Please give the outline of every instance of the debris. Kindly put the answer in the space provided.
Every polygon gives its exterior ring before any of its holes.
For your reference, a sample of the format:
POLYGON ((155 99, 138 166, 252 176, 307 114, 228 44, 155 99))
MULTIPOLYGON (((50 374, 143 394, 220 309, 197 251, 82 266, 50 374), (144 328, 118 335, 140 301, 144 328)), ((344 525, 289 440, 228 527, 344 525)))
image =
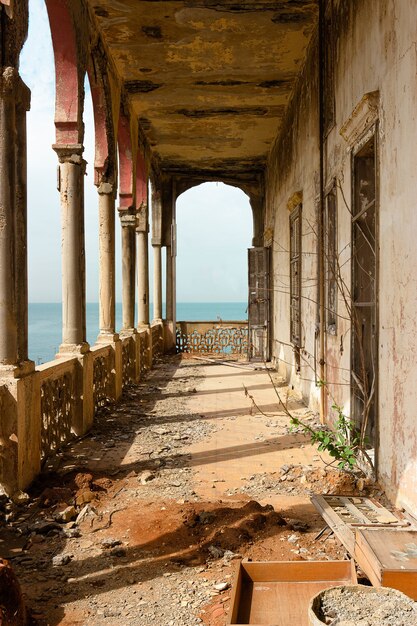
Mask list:
POLYGON ((58 554, 52 558, 52 564, 54 567, 58 567, 67 565, 71 560, 71 556, 67 554, 58 554))
POLYGON ((138 479, 142 485, 144 485, 148 482, 155 479, 155 474, 150 471, 151 470, 145 470, 138 475, 138 479))
POLYGON ((76 524, 79 524, 86 520, 89 516, 90 517, 92 518, 97 516, 97 512, 96 511, 90 504, 86 504, 86 506, 81 510, 76 519, 76 524))
POLYGON ((122 543, 120 540, 112 538, 106 538, 101 541, 101 546, 106 549, 112 548, 116 546, 121 545, 122 543))
POLYGON ((225 553, 225 551, 221 548, 218 547, 214 545, 210 545, 208 548, 208 550, 211 556, 216 559, 222 558, 225 553))
POLYGON ((59 513, 57 514, 56 519, 63 522, 68 522, 76 518, 77 516, 77 512, 74 506, 69 506, 59 513))

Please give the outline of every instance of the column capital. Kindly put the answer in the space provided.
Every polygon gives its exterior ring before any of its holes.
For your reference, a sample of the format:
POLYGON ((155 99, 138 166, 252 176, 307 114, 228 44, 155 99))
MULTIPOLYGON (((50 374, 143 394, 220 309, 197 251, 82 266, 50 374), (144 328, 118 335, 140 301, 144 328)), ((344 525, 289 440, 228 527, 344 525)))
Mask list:
POLYGON ((2 97, 15 99, 17 104, 21 104, 26 111, 30 111, 31 96, 31 92, 28 86, 25 84, 16 67, 8 66, 1 71, 0 78, 0 94, 2 97))
POLYGON ((136 225, 136 216, 131 212, 125 211, 121 211, 119 208, 119 212, 120 220, 122 228, 133 227, 137 226, 136 225))
POLYGON ((115 194, 115 187, 113 183, 111 182, 103 182, 103 181, 98 184, 97 183, 97 188, 98 194, 103 195, 109 195, 114 196, 115 194))
POLYGON ((57 154, 60 163, 70 163, 78 165, 83 165, 85 168, 86 162, 82 156, 85 147, 81 144, 53 144, 52 148, 57 154))
POLYGON ((148 207, 146 202, 142 202, 140 206, 136 212, 136 232, 143 232, 148 233, 149 231, 148 210, 148 207))

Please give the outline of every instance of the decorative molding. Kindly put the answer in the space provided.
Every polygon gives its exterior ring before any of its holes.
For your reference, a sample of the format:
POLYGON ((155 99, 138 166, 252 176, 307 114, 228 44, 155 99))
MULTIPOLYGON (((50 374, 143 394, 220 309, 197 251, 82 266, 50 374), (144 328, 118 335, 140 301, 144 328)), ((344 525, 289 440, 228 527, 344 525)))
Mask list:
POLYGON ((340 130, 340 134, 350 146, 353 146, 370 127, 377 121, 379 114, 379 91, 374 91, 365 94, 356 106, 350 116, 342 126, 340 130))
POLYGON ((264 234, 264 246, 267 247, 271 246, 273 241, 273 237, 274 231, 272 227, 269 227, 265 229, 264 234))
POLYGON ((302 204, 303 198, 303 193, 302 191, 298 191, 293 194, 289 199, 287 203, 287 208, 289 212, 290 212, 295 209, 298 205, 302 204))

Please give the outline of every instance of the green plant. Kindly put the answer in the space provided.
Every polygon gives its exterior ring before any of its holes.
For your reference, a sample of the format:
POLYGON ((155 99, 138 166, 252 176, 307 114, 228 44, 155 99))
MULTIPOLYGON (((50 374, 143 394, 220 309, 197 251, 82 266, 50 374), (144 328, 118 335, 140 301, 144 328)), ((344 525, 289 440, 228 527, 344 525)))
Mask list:
POLYGON ((361 448, 361 439, 360 434, 355 427, 354 423, 344 415, 341 407, 335 404, 331 407, 337 412, 337 418, 331 431, 329 428, 323 428, 316 430, 295 416, 291 416, 290 420, 292 427, 301 428, 303 432, 309 436, 312 443, 318 446, 318 451, 327 451, 330 456, 338 463, 338 468, 344 470, 351 470, 357 465, 357 458, 361 448))

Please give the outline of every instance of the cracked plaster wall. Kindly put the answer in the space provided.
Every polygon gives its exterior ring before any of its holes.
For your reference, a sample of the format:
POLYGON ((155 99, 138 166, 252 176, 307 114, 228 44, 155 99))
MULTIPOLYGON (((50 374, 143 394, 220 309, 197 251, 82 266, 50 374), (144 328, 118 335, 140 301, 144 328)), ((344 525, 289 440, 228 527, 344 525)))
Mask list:
MULTIPOLYGON (((378 477, 392 499, 417 513, 417 421, 415 415, 417 403, 416 366, 417 340, 417 256, 415 243, 417 230, 416 187, 417 160, 415 146, 417 131, 417 5, 411 0, 355 1, 351 3, 335 2, 336 54, 335 87, 336 121, 328 136, 325 156, 326 184, 336 177, 348 205, 351 201, 351 153, 349 145, 340 135, 341 128, 366 93, 379 91, 379 127, 377 135, 379 148, 379 427, 378 477)), ((289 249, 288 201, 295 192, 302 192, 304 238, 303 275, 313 280, 305 285, 303 295, 318 301, 314 285, 316 240, 307 221, 314 221, 319 171, 319 142, 317 84, 317 45, 313 43, 304 73, 301 77, 281 135, 270 156, 266 181, 267 199, 266 233, 274 238, 274 304, 273 309, 274 339, 289 343, 289 297, 286 293, 289 285, 289 249)), ((327 335, 327 378, 336 401, 349 411, 350 396, 349 377, 350 359, 349 323, 339 318, 336 336, 327 335)), ((306 365, 302 366, 300 378, 289 364, 293 360, 291 348, 274 342, 274 357, 280 361, 281 369, 312 406, 316 406, 317 393, 313 371, 306 365)), ((338 195, 338 248, 342 253, 341 262, 345 261, 344 274, 350 285, 350 254, 351 220, 340 189, 338 195)), ((314 333, 316 321, 316 305, 304 298, 302 304, 302 320, 306 351, 314 355, 314 333)), ((339 298, 339 314, 344 315, 343 304, 339 298)))

